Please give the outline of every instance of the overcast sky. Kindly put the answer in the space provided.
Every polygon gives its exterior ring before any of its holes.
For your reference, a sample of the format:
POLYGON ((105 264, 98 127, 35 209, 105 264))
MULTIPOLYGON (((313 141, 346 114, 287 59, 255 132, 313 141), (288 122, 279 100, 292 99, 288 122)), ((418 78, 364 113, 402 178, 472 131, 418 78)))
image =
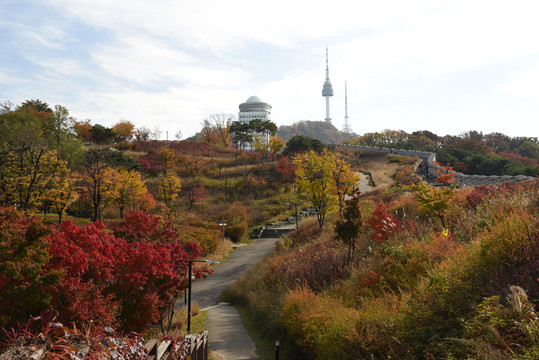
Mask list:
POLYGON ((200 124, 208 115, 218 113, 237 114, 239 104, 254 94, 272 105, 272 120, 278 125, 289 125, 301 120, 324 120, 326 100, 320 95, 325 78, 325 46, 329 47, 329 69, 335 95, 331 99, 331 116, 336 127, 342 130, 344 121, 344 86, 348 83, 348 112, 352 130, 359 134, 387 129, 407 131, 429 130, 440 135, 457 135, 467 131, 499 132, 512 136, 539 136, 539 2, 535 0, 446 1, 282 0, 263 1, 249 0, 0 0, 0 102, 10 101, 17 104, 29 99, 39 99, 51 105, 62 104, 79 120, 90 119, 92 124, 111 126, 121 120, 129 120, 139 127, 158 128, 171 139, 179 129, 186 138, 201 129, 200 124))

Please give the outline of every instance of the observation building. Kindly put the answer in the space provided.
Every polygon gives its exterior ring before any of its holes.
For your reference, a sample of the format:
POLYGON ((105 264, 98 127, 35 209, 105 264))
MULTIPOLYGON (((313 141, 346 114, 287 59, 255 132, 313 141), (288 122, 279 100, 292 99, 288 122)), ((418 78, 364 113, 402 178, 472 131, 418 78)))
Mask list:
POLYGON ((239 105, 240 112, 238 114, 238 121, 243 124, 249 123, 251 120, 258 119, 265 121, 271 120, 270 117, 271 110, 272 108, 270 104, 263 101, 257 96, 252 96, 247 99, 247 101, 239 105))

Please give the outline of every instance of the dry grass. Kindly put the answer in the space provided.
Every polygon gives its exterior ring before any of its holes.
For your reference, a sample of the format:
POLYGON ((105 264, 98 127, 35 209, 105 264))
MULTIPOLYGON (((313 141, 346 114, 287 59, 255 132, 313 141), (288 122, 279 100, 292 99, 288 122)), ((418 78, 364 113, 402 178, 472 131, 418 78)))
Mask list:
POLYGON ((218 241, 216 251, 208 256, 208 258, 222 262, 223 261, 229 257, 233 248, 233 243, 227 238, 226 237, 224 241, 220 240, 218 241))
POLYGON ((349 151, 347 152, 341 152, 346 161, 351 164, 352 167, 357 170, 364 173, 370 173, 374 182, 375 188, 390 188, 395 184, 394 175, 401 163, 393 161, 392 162, 391 155, 383 152, 349 151))
MULTIPOLYGON (((175 337, 186 335, 187 325, 187 307, 183 306, 180 310, 175 310, 172 319, 172 324, 170 327, 170 332, 165 335, 175 337)), ((205 330, 206 312, 201 312, 201 307, 199 303, 195 301, 191 301, 191 333, 198 333, 205 330)), ((158 339, 164 336, 160 324, 157 324, 144 333, 144 339, 158 339)), ((165 330, 168 326, 168 321, 165 319, 164 324, 165 330)))
POLYGON ((127 150, 123 152, 125 156, 130 157, 136 160, 146 155, 148 153, 144 151, 142 151, 127 150))

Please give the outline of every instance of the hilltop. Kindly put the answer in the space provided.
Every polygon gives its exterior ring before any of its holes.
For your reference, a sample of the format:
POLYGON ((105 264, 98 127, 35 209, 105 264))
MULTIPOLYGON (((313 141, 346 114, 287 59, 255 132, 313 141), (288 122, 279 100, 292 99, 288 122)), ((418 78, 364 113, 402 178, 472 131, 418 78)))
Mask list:
POLYGON ((319 121, 303 120, 290 125, 280 125, 277 135, 287 141, 295 135, 301 135, 321 140, 320 141, 325 144, 340 144, 347 137, 333 125, 330 123, 323 121, 319 121))

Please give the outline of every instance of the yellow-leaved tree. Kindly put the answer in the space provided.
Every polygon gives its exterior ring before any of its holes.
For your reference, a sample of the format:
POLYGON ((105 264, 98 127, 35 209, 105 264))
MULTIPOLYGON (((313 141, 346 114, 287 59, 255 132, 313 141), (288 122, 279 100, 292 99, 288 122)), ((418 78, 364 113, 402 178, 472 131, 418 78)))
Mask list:
POLYGON ((317 218, 320 228, 323 228, 325 216, 336 208, 338 201, 335 185, 332 176, 335 164, 333 155, 326 148, 322 153, 318 153, 312 150, 296 155, 292 162, 296 165, 296 183, 300 190, 306 192, 310 196, 312 205, 315 209, 317 214, 317 218))
POLYGON ((269 142, 268 147, 273 159, 275 159, 277 153, 281 151, 284 147, 285 145, 285 141, 281 138, 275 136, 271 136, 269 140, 269 142))
POLYGON ((171 208, 173 204, 173 201, 177 198, 179 193, 181 189, 181 182, 180 178, 174 175, 169 174, 165 176, 161 176, 158 181, 158 199, 163 201, 167 207, 171 208))
POLYGON ((62 223, 63 214, 69 205, 79 198, 79 195, 77 191, 78 187, 77 185, 81 179, 80 175, 74 173, 70 173, 66 167, 62 167, 57 173, 52 182, 50 188, 46 191, 44 196, 49 203, 56 211, 58 215, 58 224, 62 223))
POLYGON ((103 172, 103 176, 101 180, 101 202, 99 205, 99 213, 102 217, 104 210, 112 205, 118 196, 118 192, 119 186, 121 179, 119 171, 111 167, 106 167, 103 172))
POLYGON ((263 134, 253 133, 252 136, 253 139, 252 144, 254 150, 264 155, 264 156, 267 154, 268 150, 268 141, 267 137, 263 134))
POLYGON ((4 201, 14 205, 23 212, 30 212, 34 210, 40 205, 44 195, 51 183, 58 169, 65 168, 65 161, 59 160, 55 150, 49 150, 43 146, 37 146, 23 148, 16 152, 9 152, 6 157, 3 164, 3 177, 4 201))
POLYGON ((337 198, 338 198, 339 212, 342 213, 344 208, 346 198, 352 193, 353 189, 357 187, 360 177, 358 173, 352 169, 350 165, 345 161, 339 158, 333 154, 331 154, 333 159, 332 160, 334 164, 331 173, 333 182, 334 182, 337 198))
POLYGON ((117 196, 115 200, 119 207, 120 214, 120 218, 123 218, 124 210, 126 209, 130 211, 143 207, 143 205, 147 200, 148 189, 139 172, 135 170, 119 170, 119 181, 117 189, 117 196))

